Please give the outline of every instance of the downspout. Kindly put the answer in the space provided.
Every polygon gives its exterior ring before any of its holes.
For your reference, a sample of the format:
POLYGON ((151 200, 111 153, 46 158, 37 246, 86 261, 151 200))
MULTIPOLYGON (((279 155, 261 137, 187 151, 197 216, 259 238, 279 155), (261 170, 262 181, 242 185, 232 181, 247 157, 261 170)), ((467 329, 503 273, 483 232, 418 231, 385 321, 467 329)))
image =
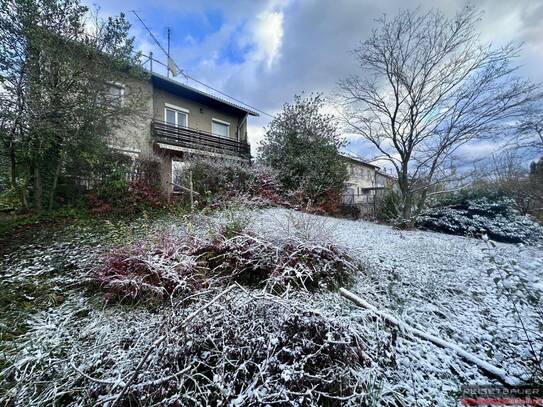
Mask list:
POLYGON ((240 133, 241 128, 243 125, 243 124, 247 122, 248 113, 245 113, 244 117, 243 118, 238 124, 236 131, 237 139, 238 142, 241 142, 241 138, 240 133))

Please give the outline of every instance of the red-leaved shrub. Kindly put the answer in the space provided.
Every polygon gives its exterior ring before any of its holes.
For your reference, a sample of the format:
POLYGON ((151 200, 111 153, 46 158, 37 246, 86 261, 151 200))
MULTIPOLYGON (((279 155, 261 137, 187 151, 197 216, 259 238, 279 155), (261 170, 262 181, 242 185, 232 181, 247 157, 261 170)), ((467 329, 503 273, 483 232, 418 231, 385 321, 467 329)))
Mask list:
POLYGON ((143 298, 160 300, 175 294, 187 295, 206 286, 206 281, 201 277, 203 266, 197 256, 187 254, 190 250, 185 241, 164 234, 160 241, 149 243, 145 241, 139 241, 130 246, 112 250, 104 255, 101 265, 92 272, 91 280, 102 287, 106 292, 106 301, 116 300, 123 301, 143 298))
POLYGON ((204 239, 189 235, 182 238, 174 238, 167 234, 148 242, 137 242, 125 248, 112 250, 104 256, 102 264, 91 273, 91 281, 99 285, 107 292, 106 300, 162 299, 176 294, 189 295, 211 285, 237 283, 268 289, 272 292, 282 292, 290 288, 307 290, 332 289, 348 283, 357 268, 345 251, 331 244, 319 245, 292 238, 280 242, 276 242, 244 232, 229 236, 220 232, 217 237, 204 239))

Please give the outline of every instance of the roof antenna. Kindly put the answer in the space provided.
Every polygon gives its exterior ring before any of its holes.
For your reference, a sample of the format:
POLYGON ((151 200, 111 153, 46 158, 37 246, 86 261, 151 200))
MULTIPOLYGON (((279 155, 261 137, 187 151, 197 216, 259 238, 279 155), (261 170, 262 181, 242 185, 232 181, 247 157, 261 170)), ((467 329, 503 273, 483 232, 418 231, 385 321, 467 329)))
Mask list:
POLYGON ((182 69, 179 68, 175 62, 170 56, 170 43, 171 31, 169 27, 167 32, 168 34, 168 45, 166 51, 158 40, 143 21, 136 12, 135 10, 130 10, 137 18, 143 26, 160 49, 166 54, 167 58, 167 76, 169 77, 170 71, 174 77, 178 75, 179 72, 188 79, 187 76, 182 69))

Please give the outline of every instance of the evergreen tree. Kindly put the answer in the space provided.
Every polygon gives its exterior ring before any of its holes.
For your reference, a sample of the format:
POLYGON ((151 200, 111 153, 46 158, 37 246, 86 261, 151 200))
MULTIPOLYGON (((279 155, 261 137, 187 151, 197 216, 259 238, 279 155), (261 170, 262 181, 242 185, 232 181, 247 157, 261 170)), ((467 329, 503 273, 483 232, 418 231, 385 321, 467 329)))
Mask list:
POLYGON ((261 157, 269 165, 277 170, 282 184, 290 191, 301 190, 310 200, 319 201, 329 194, 334 194, 338 196, 342 192, 347 175, 346 165, 340 158, 338 152, 344 141, 338 136, 337 122, 333 116, 322 112, 324 105, 323 95, 313 95, 305 98, 295 95, 294 102, 283 105, 283 110, 272 120, 266 131, 266 137, 260 148, 261 157))
POLYGON ((102 21, 76 0, 0 0, 0 83, 4 90, 1 97, 0 132, 3 150, 0 154, 9 160, 9 178, 11 188, 19 190, 22 204, 29 207, 26 196, 31 184, 32 206, 37 211, 53 206, 59 178, 67 167, 74 168, 74 163, 84 166, 90 162, 96 163, 106 152, 111 130, 120 123, 120 118, 134 112, 137 107, 133 104, 116 103, 111 98, 111 82, 121 75, 141 75, 140 71, 134 68, 138 57, 133 55, 133 39, 128 36, 129 24, 123 15, 102 21))

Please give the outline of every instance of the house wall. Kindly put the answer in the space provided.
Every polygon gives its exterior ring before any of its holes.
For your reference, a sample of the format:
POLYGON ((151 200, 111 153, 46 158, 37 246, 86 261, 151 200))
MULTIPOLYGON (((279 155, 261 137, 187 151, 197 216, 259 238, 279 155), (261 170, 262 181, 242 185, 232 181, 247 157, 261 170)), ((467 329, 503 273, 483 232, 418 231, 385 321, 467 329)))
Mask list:
POLYGON ((173 94, 153 86, 151 81, 124 77, 115 80, 114 82, 122 85, 124 90, 123 104, 134 109, 134 113, 129 116, 121 118, 112 132, 111 139, 111 146, 143 159, 151 157, 160 160, 161 183, 163 191, 168 194, 172 192, 171 178, 172 172, 172 160, 183 160, 185 154, 181 152, 158 149, 154 148, 151 136, 151 119, 164 120, 164 110, 166 102, 188 110, 188 127, 210 132, 212 131, 212 118, 230 123, 229 132, 229 138, 237 141, 237 126, 241 124, 239 131, 240 141, 247 142, 247 122, 244 117, 222 112, 216 109, 173 94))
POLYGON ((377 172, 376 175, 376 185, 382 187, 392 189, 396 191, 398 190, 398 184, 395 178, 377 172))
POLYGON ((375 178, 376 172, 374 167, 364 165, 364 164, 355 162, 351 160, 347 160, 347 166, 349 177, 346 183, 346 187, 349 188, 352 195, 352 204, 367 203, 373 200, 374 191, 368 191, 363 189, 374 187, 375 185, 375 178))
POLYGON ((143 157, 149 157, 152 153, 150 126, 153 113, 153 87, 149 81, 125 77, 116 81, 123 86, 124 92, 122 104, 133 112, 129 115, 120 117, 114 126, 111 137, 111 145, 114 147, 124 151, 136 153, 143 157))
MULTIPOLYGON (((212 118, 230 123, 229 130, 229 137, 233 140, 237 140, 236 132, 238 124, 241 122, 242 118, 237 116, 225 113, 218 110, 182 97, 172 94, 161 89, 155 88, 153 94, 153 118, 164 121, 164 112, 165 104, 168 103, 189 110, 188 117, 188 127, 209 132, 212 132, 212 118)), ((246 133, 242 128, 242 134, 246 133)))

